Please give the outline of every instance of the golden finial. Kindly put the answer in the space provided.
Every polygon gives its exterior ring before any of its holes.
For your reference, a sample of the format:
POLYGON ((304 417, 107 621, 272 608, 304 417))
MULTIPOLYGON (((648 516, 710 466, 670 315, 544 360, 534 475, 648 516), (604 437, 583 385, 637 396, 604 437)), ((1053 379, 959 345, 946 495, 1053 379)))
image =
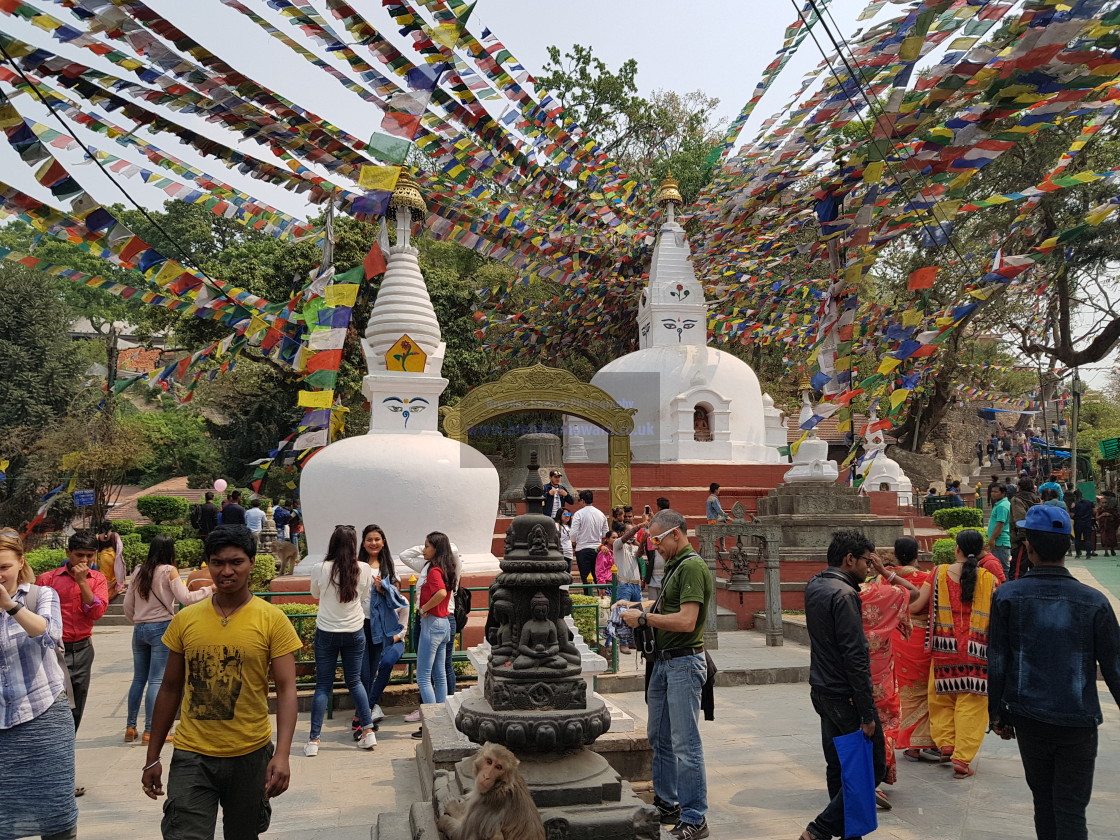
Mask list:
POLYGON ((799 384, 798 391, 807 391, 811 390, 811 380, 808 374, 806 372, 802 377, 799 384))
POLYGON ((406 208, 410 210, 414 221, 422 221, 426 214, 426 206, 417 184, 407 173, 402 171, 389 202, 390 208, 406 208))
POLYGON ((679 205, 683 205, 683 198, 680 192, 678 181, 672 176, 671 170, 662 181, 655 199, 657 204, 663 206, 670 203, 675 203, 679 205))

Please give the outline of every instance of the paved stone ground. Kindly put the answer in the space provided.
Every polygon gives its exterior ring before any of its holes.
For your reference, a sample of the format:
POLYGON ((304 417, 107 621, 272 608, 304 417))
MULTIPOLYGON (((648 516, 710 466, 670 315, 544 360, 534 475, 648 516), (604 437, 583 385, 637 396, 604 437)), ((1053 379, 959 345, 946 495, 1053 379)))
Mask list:
MULTIPOLYGON (((793 840, 825 802, 818 720, 810 707, 807 684, 718 687, 716 721, 702 724, 708 770, 711 836, 717 840, 793 840)), ((419 795, 411 725, 403 722, 403 709, 385 719, 374 752, 357 751, 349 733, 347 713, 326 722, 319 756, 303 758, 300 747, 307 736, 308 716, 300 715, 293 758, 291 790, 274 801, 273 827, 267 836, 287 840, 366 840, 379 812, 403 813, 419 795)), ((89 790, 80 803, 79 836, 85 840, 158 839, 161 807, 144 797, 139 787, 145 747, 122 743, 126 694, 131 675, 130 628, 108 628, 95 631, 96 658, 89 702, 77 743, 78 782, 89 790)), ((880 812, 880 830, 873 836, 895 840, 988 840, 1033 837, 1030 803, 1015 745, 990 735, 984 743, 973 779, 956 782, 945 767, 901 761, 899 782, 887 791, 896 808, 888 813, 880 812)), ((1094 797, 1089 813, 1091 838, 1120 838, 1120 714, 1106 692, 1101 695, 1107 723, 1102 728, 1094 797)), ((728 644, 716 659, 725 667, 744 667, 744 663, 726 662, 741 650, 754 667, 766 667, 767 655, 784 665, 794 652, 750 644, 728 644)), ((645 708, 640 691, 613 695, 609 698, 643 721, 645 708)))

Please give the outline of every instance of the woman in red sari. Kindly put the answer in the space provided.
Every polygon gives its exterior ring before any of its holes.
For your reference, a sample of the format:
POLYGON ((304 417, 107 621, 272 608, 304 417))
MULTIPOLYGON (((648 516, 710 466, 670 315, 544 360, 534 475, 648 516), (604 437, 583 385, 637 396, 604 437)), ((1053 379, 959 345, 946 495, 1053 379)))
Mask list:
MULTIPOLYGON (((876 559, 873 566, 879 575, 864 584, 861 589, 863 627, 868 640, 873 696, 884 733, 886 752, 886 775, 883 783, 894 784, 896 777, 895 746, 900 720, 900 708, 892 641, 896 631, 909 636, 911 624, 908 603, 918 597, 919 589, 893 571, 888 570, 876 559)), ((881 807, 890 808, 889 803, 881 792, 877 791, 877 802, 881 807)))
MULTIPOLYGON (((940 762, 940 751, 936 749, 929 727, 928 693, 931 659, 931 653, 925 649, 928 629, 928 608, 929 590, 927 587, 922 597, 908 605, 914 630, 905 636, 901 631, 894 633, 895 670, 900 698, 900 724, 896 746, 904 751, 904 756, 911 761, 924 760, 934 762, 940 762)), ((919 547, 914 538, 904 537, 895 542, 896 574, 921 590, 930 582, 932 575, 917 566, 919 547)))

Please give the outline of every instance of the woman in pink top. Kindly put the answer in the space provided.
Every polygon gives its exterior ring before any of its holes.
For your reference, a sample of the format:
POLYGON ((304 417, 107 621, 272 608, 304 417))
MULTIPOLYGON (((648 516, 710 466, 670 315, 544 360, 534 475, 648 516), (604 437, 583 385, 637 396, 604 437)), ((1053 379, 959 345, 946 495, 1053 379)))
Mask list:
POLYGON ((135 624, 132 645, 134 661, 134 676, 129 692, 125 742, 134 742, 137 736, 136 727, 141 697, 145 697, 145 725, 142 742, 148 742, 155 701, 161 684, 169 652, 161 638, 174 616, 176 600, 186 606, 204 599, 213 593, 215 587, 207 586, 192 592, 187 589, 179 574, 175 558, 174 541, 169 537, 160 535, 153 538, 147 558, 133 576, 132 585, 128 588, 124 602, 125 615, 135 624))

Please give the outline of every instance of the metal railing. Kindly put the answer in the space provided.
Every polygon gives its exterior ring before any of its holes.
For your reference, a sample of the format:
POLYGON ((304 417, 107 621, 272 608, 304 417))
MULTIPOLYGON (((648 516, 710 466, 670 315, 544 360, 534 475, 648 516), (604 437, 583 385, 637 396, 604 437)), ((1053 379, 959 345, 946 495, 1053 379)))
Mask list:
MULTIPOLYGON (((415 682, 416 646, 418 639, 413 631, 415 627, 419 593, 416 585, 417 577, 411 576, 408 588, 401 592, 408 602, 408 619, 405 652, 397 664, 405 670, 390 680, 390 684, 407 684, 415 682)), ((313 668, 315 664, 314 643, 316 612, 286 614, 304 645, 296 654, 296 665, 313 668)), ((600 650, 604 645, 606 624, 603 619, 600 603, 597 599, 595 603, 572 604, 572 620, 593 610, 595 636, 584 640, 592 650, 600 650)), ((618 576, 613 567, 611 583, 572 583, 569 588, 574 593, 579 590, 586 594, 609 594, 609 603, 613 604, 617 597, 618 576)), ((277 598, 311 598, 311 591, 271 591, 254 593, 271 604, 277 598)), ((469 658, 463 646, 463 628, 457 628, 453 641, 453 662, 468 662, 469 658)), ((616 639, 611 639, 609 665, 605 673, 616 673, 618 669, 618 645, 616 639)), ((488 613, 488 606, 472 606, 470 613, 488 613)), ((488 593, 489 587, 467 587, 472 594, 480 592, 488 593)))

